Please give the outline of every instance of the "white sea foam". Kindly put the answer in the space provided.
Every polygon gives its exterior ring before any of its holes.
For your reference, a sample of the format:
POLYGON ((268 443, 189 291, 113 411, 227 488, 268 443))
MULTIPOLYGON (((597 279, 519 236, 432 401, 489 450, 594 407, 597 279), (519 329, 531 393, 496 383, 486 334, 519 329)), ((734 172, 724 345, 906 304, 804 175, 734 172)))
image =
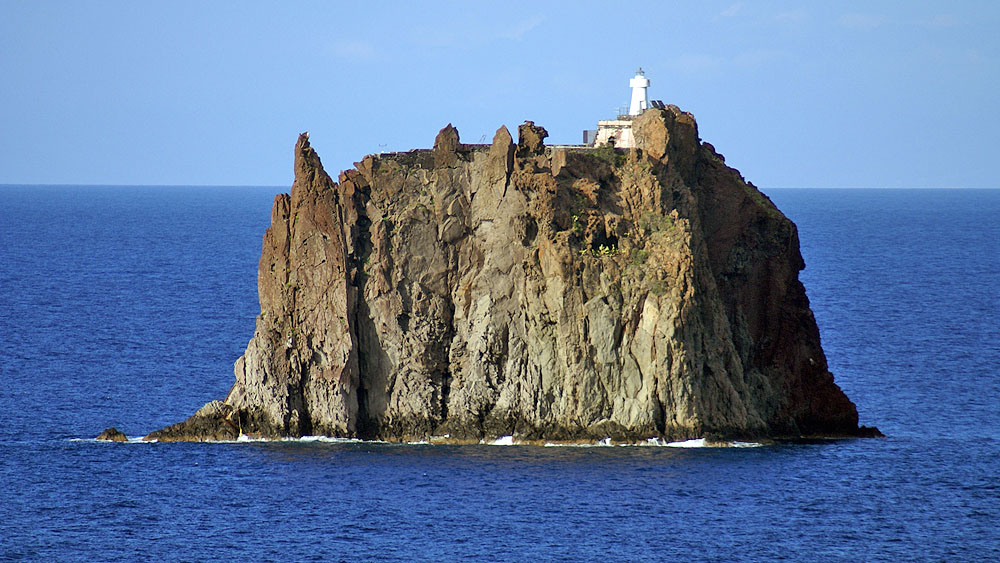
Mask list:
POLYGON ((364 441, 356 438, 338 438, 319 435, 312 435, 310 436, 303 436, 299 438, 283 438, 282 441, 314 442, 333 443, 359 443, 364 441))
MULTIPOLYGON (((743 448, 763 447, 762 443, 736 441, 724 443, 709 443, 703 438, 672 442, 667 442, 659 438, 648 438, 645 442, 614 444, 609 436, 596 442, 566 443, 546 442, 543 447, 566 447, 581 448, 604 447, 660 447, 683 448, 720 448, 724 447, 743 448)), ((363 440, 355 438, 338 438, 323 436, 306 436, 295 438, 289 437, 277 439, 256 438, 241 434, 236 440, 208 440, 203 443, 216 443, 225 444, 282 442, 348 444, 362 443, 400 445, 439 445, 434 439, 400 443, 377 440, 363 440)), ((524 445, 510 434, 491 441, 480 442, 487 445, 507 446, 524 445)), ((158 443, 158 440, 143 440, 143 436, 129 436, 127 443, 134 444, 149 444, 158 443)), ((105 443, 94 438, 68 438, 72 442, 98 442, 105 443)))
POLYGON ((542 445, 544 447, 560 447, 583 448, 608 447, 621 446, 628 445, 626 444, 613 444, 610 438, 605 438, 596 442, 591 442, 571 443, 573 442, 560 443, 548 442, 542 445))
POLYGON ((706 442, 704 438, 699 438, 697 439, 692 439, 684 441, 670 442, 664 445, 668 447, 683 448, 702 448, 706 447, 706 442))
POLYGON ((275 439, 271 438, 259 438, 242 434, 234 440, 205 440, 204 443, 232 444, 245 443, 271 443, 280 442, 303 443, 331 443, 336 444, 359 443, 386 443, 386 442, 370 440, 369 441, 353 438, 339 438, 315 435, 298 437, 284 437, 275 439))
POLYGON ((69 438, 68 441, 73 442, 109 443, 115 443, 146 444, 155 442, 156 441, 144 441, 142 436, 127 436, 127 442, 118 442, 107 440, 98 440, 95 438, 69 438))
POLYGON ((516 443, 512 435, 509 435, 500 437, 495 440, 487 443, 490 445, 508 446, 515 445, 516 443))

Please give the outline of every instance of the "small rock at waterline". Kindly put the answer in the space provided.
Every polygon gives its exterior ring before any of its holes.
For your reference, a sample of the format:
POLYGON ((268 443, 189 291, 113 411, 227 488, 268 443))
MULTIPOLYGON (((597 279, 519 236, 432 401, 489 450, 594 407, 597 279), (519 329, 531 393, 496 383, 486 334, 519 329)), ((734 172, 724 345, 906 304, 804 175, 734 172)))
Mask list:
POLYGON ((106 429, 96 437, 96 440, 103 441, 123 442, 127 442, 128 440, 127 436, 122 432, 113 427, 111 427, 106 429))

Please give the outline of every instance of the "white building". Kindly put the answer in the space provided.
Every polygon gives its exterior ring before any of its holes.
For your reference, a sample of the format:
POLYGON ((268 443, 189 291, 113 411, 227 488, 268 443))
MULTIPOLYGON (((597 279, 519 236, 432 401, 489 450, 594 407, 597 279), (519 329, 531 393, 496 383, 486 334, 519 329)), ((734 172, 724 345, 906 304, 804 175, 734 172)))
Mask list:
POLYGON ((629 116, 635 116, 639 115, 649 107, 649 102, 647 90, 650 83, 649 79, 645 78, 644 72, 640 66, 634 78, 630 79, 629 84, 632 90, 632 95, 629 110, 629 116))
POLYGON ((598 128, 594 139, 591 145, 599 147, 611 142, 615 148, 630 148, 634 146, 634 140, 631 127, 631 120, 623 119, 616 120, 602 120, 598 121, 598 128))
POLYGON ((632 119, 651 107, 663 107, 662 102, 655 100, 651 103, 648 97, 648 88, 650 84, 650 79, 646 78, 643 70, 639 68, 636 74, 629 82, 632 92, 628 113, 620 115, 615 120, 600 120, 596 131, 584 131, 584 144, 598 147, 610 142, 617 148, 631 148, 635 145, 632 133, 632 119))

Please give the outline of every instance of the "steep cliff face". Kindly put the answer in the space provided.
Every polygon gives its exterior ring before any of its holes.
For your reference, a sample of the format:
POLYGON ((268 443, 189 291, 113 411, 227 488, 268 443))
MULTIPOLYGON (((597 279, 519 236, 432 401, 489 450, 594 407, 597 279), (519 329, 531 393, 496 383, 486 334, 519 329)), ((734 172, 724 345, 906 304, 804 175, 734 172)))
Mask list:
POLYGON ((798 271, 803 268, 795 225, 699 137, 693 116, 672 106, 643 113, 633 124, 638 150, 546 149, 545 130, 528 121, 519 128, 519 143, 501 126, 490 146, 464 146, 450 124, 439 132, 433 150, 370 156, 332 182, 304 133, 295 147, 295 179, 290 195, 276 196, 257 274, 261 309, 253 339, 235 366, 236 382, 225 401, 209 403, 188 421, 151 434, 150 440, 222 438, 246 434, 267 437, 309 435, 411 440, 446 436, 453 441, 475 441, 509 435, 526 440, 738 438, 859 435, 857 409, 832 380, 798 271))

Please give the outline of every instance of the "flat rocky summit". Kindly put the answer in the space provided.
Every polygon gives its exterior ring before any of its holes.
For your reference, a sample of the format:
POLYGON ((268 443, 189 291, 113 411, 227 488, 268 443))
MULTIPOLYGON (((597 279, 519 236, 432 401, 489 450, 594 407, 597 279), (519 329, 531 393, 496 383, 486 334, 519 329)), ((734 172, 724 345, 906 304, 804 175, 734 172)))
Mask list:
POLYGON ((368 156, 333 182, 303 133, 295 147, 295 179, 290 193, 276 196, 258 267, 260 310, 254 336, 235 365, 236 382, 224 401, 212 401, 188 420, 148 435, 155 440, 227 440, 245 436, 271 438, 319 435, 368 439, 474 442, 508 436, 525 441, 744 439, 861 436, 878 432, 859 427, 856 407, 833 381, 798 272, 803 268, 795 225, 707 143, 701 143, 693 116, 671 106, 644 111, 633 123, 636 150, 545 148, 546 130, 529 122, 519 127, 517 145, 503 126, 490 145, 463 145, 450 125, 440 131, 433 150, 368 156))

